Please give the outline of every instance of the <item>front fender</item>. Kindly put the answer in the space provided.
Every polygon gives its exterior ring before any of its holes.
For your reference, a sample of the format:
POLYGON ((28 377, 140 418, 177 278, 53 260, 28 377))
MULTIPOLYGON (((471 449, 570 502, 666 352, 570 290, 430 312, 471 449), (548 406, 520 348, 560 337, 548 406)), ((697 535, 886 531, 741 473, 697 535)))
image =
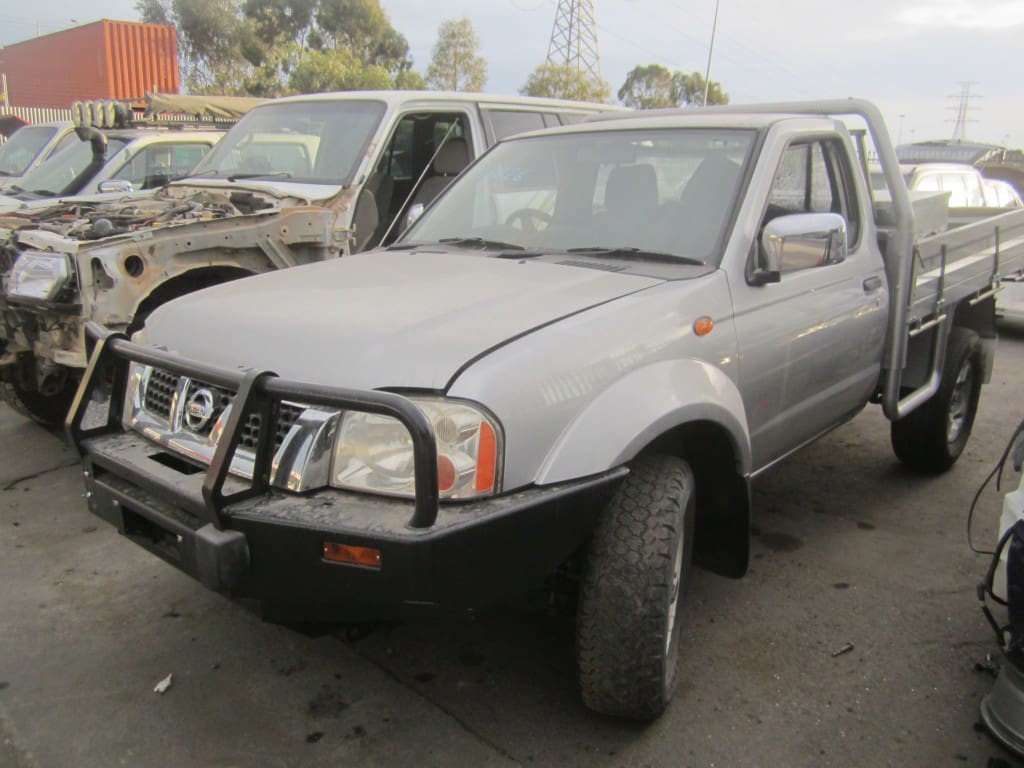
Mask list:
POLYGON ((745 412, 740 394, 732 380, 718 368, 697 360, 685 359, 659 362, 633 371, 611 385, 571 422, 547 455, 538 473, 537 484, 544 485, 596 474, 629 461, 661 435, 681 425, 700 421, 718 424, 729 434, 737 461, 737 474, 749 476, 751 464, 750 441, 745 412))

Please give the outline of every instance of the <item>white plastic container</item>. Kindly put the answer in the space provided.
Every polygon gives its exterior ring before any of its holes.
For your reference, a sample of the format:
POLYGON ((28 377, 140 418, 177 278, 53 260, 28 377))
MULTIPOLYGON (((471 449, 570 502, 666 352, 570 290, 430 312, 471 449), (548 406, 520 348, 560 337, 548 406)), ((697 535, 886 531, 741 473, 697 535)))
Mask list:
MULTIPOLYGON (((1000 528, 997 542, 1001 539, 1004 533, 1018 521, 1024 518, 1024 473, 1022 473, 1020 482, 1016 490, 1007 494, 1004 498, 1003 508, 1000 520, 1000 528)), ((993 580, 993 593, 1005 601, 1007 592, 1006 581, 1006 568, 1009 547, 1003 549, 993 580)))

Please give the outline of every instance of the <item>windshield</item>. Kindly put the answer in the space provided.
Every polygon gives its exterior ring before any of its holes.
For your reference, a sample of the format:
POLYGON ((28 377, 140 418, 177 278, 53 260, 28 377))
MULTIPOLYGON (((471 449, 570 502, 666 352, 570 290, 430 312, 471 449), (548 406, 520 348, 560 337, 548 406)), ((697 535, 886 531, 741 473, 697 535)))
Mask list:
POLYGON ((740 192, 741 177, 756 136, 751 130, 659 129, 654 130, 612 130, 511 139, 496 146, 461 177, 414 226, 402 240, 409 243, 430 243, 453 239, 469 242, 471 238, 541 251, 635 250, 718 264, 720 244, 740 192))
POLYGON ((52 126, 24 126, 16 131, 7 142, 0 146, 0 176, 21 176, 54 135, 58 129, 52 126))
MULTIPOLYGON (((79 141, 60 150, 17 182, 17 188, 22 191, 45 197, 54 197, 69 193, 68 189, 89 167, 93 159, 92 147, 90 141, 79 141)), ((128 143, 124 139, 108 137, 106 157, 111 158, 128 143)), ((95 168, 92 175, 100 169, 101 165, 95 168)), ((80 188, 82 184, 74 184, 80 188)))
POLYGON ((293 181, 317 184, 344 185, 350 182, 384 112, 384 103, 371 101, 271 103, 254 109, 239 121, 196 168, 190 177, 231 178, 286 178, 293 181))
MULTIPOLYGON (((17 184, 17 189, 47 198, 53 198, 69 194, 67 190, 89 167, 92 162, 92 144, 88 141, 77 141, 62 149, 40 166, 27 173, 17 184)), ((113 158, 127 142, 123 139, 107 137, 106 142, 106 157, 113 158)), ((94 168, 91 176, 103 166, 99 165, 94 168)))

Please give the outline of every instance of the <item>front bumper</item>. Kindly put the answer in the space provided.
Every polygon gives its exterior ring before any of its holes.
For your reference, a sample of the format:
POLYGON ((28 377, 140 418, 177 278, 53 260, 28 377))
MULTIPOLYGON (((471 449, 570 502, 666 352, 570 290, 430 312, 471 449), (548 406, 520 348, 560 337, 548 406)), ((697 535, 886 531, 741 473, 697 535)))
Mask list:
POLYGON ((90 510, 137 544, 213 589, 235 597, 259 600, 265 618, 280 621, 350 620, 404 616, 432 609, 462 610, 481 606, 536 586, 583 543, 593 529, 602 492, 625 474, 625 469, 549 488, 534 488, 479 502, 442 505, 432 527, 410 528, 413 503, 329 489, 303 495, 275 491, 225 507, 223 528, 204 517, 203 473, 183 463, 171 467, 161 448, 132 433, 120 433, 83 442, 87 497, 90 510), (323 549, 327 542, 380 549, 380 568, 341 564, 323 559, 323 549))
POLYGON ((219 369, 127 342, 124 338, 89 327, 98 344, 68 417, 67 432, 83 457, 89 509, 143 547, 216 591, 260 601, 265 619, 279 621, 331 621, 403 616, 431 609, 463 610, 487 604, 536 586, 583 543, 593 530, 602 495, 628 472, 624 468, 555 486, 528 489, 480 501, 439 504, 434 428, 409 400, 390 393, 333 389, 283 380, 273 374, 219 369), (413 439, 416 483, 416 500, 391 499, 333 489, 297 494, 269 487, 272 429, 261 429, 251 481, 229 474, 232 457, 248 415, 258 412, 264 425, 274 424, 274 403, 284 400, 390 414, 404 423, 413 439), (130 360, 160 365, 237 392, 210 467, 192 463, 118 424, 130 360), (342 564, 324 558, 328 544, 379 549, 379 567, 342 564), (93 410, 107 392, 105 415, 93 410))

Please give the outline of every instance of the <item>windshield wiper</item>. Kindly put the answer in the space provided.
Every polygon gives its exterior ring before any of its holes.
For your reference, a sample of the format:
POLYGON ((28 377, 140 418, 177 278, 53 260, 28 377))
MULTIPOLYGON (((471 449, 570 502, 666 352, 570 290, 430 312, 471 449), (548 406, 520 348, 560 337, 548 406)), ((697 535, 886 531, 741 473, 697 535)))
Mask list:
POLYGON ((290 178, 294 175, 290 172, 284 171, 278 172, 259 172, 237 173, 225 177, 227 181, 234 182, 238 180, 262 178, 290 178))
POLYGON ((566 253, 579 254, 586 254, 598 256, 605 256, 615 258, 626 258, 635 257, 639 259, 672 263, 680 263, 705 266, 706 262, 701 260, 685 256, 664 252, 655 251, 634 247, 587 246, 589 247, 576 247, 567 249, 566 253))
POLYGON ((499 241, 486 239, 478 237, 450 237, 441 239, 437 242, 448 245, 453 245, 457 247, 473 247, 485 249, 493 248, 497 249, 522 251, 526 249, 520 245, 499 241))

